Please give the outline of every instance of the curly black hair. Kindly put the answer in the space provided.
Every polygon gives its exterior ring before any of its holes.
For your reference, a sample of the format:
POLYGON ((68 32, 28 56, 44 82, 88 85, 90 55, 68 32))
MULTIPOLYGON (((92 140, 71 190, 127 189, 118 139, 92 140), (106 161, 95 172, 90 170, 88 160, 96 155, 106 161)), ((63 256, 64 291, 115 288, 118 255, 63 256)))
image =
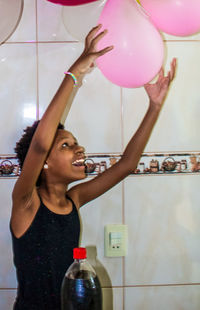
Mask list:
MULTIPOLYGON (((14 150, 19 163, 20 169, 22 169, 24 161, 34 134, 37 128, 40 121, 40 120, 33 122, 32 126, 28 126, 24 129, 24 133, 19 141, 17 142, 15 147, 14 150)), ((58 129, 64 129, 64 124, 63 126, 60 122, 57 128, 58 129)), ((40 182, 40 175, 39 177, 36 185, 39 186, 40 182)))

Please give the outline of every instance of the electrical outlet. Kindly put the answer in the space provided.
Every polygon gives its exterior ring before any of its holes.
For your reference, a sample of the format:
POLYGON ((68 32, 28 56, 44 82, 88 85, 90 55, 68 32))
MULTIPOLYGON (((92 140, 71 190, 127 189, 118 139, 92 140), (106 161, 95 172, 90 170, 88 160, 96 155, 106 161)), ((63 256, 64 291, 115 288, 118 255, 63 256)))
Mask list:
POLYGON ((105 256, 112 257, 116 257, 125 256, 127 253, 127 225, 117 224, 109 224, 104 227, 104 250, 105 256))

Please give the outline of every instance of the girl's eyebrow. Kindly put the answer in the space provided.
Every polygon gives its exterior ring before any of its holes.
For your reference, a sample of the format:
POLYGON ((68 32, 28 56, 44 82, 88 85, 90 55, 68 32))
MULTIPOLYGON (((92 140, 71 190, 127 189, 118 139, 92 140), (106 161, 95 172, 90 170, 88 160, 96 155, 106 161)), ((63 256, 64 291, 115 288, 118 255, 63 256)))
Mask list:
POLYGON ((60 137, 58 141, 59 142, 68 140, 68 141, 73 139, 76 144, 78 144, 78 142, 76 138, 72 137, 73 138, 69 137, 60 137))

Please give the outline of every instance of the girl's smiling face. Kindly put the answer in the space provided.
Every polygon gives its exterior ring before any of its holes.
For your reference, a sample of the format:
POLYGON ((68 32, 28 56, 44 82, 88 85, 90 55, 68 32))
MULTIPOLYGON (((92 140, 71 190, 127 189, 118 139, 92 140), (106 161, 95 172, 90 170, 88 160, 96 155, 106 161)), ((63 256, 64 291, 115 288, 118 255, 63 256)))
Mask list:
POLYGON ((46 162, 48 165, 48 171, 46 171, 51 178, 58 178, 64 182, 70 183, 71 182, 82 179, 86 177, 84 161, 85 157, 85 149, 79 145, 75 137, 68 131, 59 129, 56 135, 50 152, 46 162))

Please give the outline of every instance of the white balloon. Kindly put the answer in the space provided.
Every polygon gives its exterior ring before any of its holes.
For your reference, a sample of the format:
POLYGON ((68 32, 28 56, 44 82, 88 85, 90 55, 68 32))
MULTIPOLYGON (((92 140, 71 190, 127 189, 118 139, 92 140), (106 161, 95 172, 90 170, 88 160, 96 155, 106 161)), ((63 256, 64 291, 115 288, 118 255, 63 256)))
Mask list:
POLYGON ((14 0, 16 1, 10 0, 0 0, 0 44, 4 42, 12 35, 16 28, 21 18, 23 7, 24 1, 22 0, 14 0))
POLYGON ((85 38, 88 33, 91 29, 92 27, 96 26, 102 10, 107 0, 100 0, 85 4, 84 5, 68 6, 63 6, 62 13, 62 17, 64 25, 68 33, 72 35, 74 38, 80 41, 84 41, 85 38))

